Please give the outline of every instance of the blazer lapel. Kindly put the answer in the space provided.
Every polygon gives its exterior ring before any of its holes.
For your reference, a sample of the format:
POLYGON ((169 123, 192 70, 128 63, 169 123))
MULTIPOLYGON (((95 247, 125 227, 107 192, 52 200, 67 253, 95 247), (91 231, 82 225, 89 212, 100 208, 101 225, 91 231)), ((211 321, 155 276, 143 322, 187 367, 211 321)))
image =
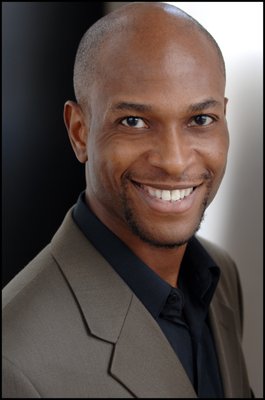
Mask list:
POLYGON ((51 251, 74 294, 89 330, 92 334, 109 342, 115 343, 120 333, 132 297, 132 293, 122 280, 107 262, 97 251, 86 238, 74 222, 69 212, 60 228, 55 235, 51 243, 51 251))
POLYGON ((133 393, 140 398, 165 398, 169 397, 174 398, 197 398, 196 394, 180 362, 156 322, 135 296, 133 297, 131 305, 119 338, 116 344, 110 372, 133 393))
POLYGON ((100 254, 94 248, 81 232, 72 219, 70 210, 61 227, 53 238, 51 245, 51 251, 67 281, 80 307, 80 310, 87 325, 89 332, 98 337, 114 344, 114 351, 110 369, 111 375, 122 384, 133 394, 138 397, 172 397, 193 398, 197 397, 189 380, 182 366, 158 325, 146 309, 120 277, 100 254))

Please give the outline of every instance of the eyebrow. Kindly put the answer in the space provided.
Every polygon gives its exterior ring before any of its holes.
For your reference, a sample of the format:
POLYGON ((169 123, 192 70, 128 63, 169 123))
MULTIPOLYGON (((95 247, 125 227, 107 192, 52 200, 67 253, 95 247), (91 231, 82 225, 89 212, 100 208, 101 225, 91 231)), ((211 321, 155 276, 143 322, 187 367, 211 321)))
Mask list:
POLYGON ((211 107, 220 106, 221 104, 221 103, 213 99, 206 99, 208 100, 204 100, 204 101, 192 104, 188 107, 188 111, 191 112, 200 112, 207 109, 211 107))
POLYGON ((152 111, 152 106, 144 104, 127 102, 119 102, 121 103, 114 104, 111 108, 112 111, 119 110, 128 110, 142 112, 152 111))
MULTIPOLYGON (((153 107, 151 105, 138 103, 126 102, 120 102, 118 103, 113 105, 111 108, 112 111, 121 110, 126 110, 142 112, 148 112, 152 111, 153 107)), ((200 112, 207 109, 211 107, 219 106, 222 104, 221 103, 215 100, 210 98, 205 100, 204 101, 192 104, 188 107, 188 112, 200 112)))

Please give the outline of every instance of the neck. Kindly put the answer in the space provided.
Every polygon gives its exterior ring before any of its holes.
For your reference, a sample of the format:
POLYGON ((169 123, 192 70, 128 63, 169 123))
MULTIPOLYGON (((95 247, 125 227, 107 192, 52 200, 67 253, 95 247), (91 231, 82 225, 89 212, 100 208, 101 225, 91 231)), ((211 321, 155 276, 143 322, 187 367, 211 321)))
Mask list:
POLYGON ((178 278, 180 267, 185 251, 187 244, 182 245, 174 248, 161 247, 157 247, 144 241, 130 230, 126 224, 119 218, 114 218, 104 211, 101 207, 95 206, 95 204, 87 194, 86 200, 92 210, 103 223, 130 248, 130 250, 160 277, 172 286, 177 287, 178 278))
POLYGON ((161 278, 168 283, 173 287, 177 287, 178 279, 179 272, 181 263, 184 255, 187 243, 178 247, 172 249, 166 248, 160 247, 162 248, 155 247, 142 241, 140 238, 136 237, 132 240, 126 241, 126 238, 120 237, 133 252, 150 268, 161 278))

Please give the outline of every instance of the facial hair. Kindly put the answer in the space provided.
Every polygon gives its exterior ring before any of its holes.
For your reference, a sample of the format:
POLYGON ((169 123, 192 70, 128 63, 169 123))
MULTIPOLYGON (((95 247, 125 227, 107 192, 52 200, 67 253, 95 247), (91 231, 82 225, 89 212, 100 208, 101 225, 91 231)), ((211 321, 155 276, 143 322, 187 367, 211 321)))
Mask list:
POLYGON ((135 211, 132 203, 129 197, 128 193, 128 189, 129 179, 122 179, 121 194, 121 198, 123 209, 124 217, 131 231, 144 242, 149 244, 150 246, 158 248, 165 248, 170 249, 177 248, 183 245, 189 241, 200 228, 202 222, 204 218, 205 211, 207 207, 210 193, 210 180, 208 175, 207 179, 209 179, 207 185, 207 192, 202 204, 200 217, 192 232, 187 236, 177 240, 173 242, 164 242, 158 239, 150 232, 145 229, 141 222, 140 218, 135 211))

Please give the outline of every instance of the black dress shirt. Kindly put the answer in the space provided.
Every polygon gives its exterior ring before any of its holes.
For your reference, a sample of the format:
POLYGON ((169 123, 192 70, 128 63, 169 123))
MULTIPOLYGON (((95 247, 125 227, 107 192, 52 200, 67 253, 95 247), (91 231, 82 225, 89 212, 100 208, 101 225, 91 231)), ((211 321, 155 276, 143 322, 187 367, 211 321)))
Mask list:
POLYGON ((223 398, 223 388, 214 344, 208 320, 208 313, 209 305, 218 282, 220 271, 211 258, 195 237, 189 241, 181 265, 178 283, 178 288, 174 288, 162 279, 136 256, 129 248, 94 215, 85 202, 84 191, 79 197, 73 211, 73 218, 88 239, 116 271, 136 295, 157 322, 180 360, 198 396, 204 398, 223 398))

